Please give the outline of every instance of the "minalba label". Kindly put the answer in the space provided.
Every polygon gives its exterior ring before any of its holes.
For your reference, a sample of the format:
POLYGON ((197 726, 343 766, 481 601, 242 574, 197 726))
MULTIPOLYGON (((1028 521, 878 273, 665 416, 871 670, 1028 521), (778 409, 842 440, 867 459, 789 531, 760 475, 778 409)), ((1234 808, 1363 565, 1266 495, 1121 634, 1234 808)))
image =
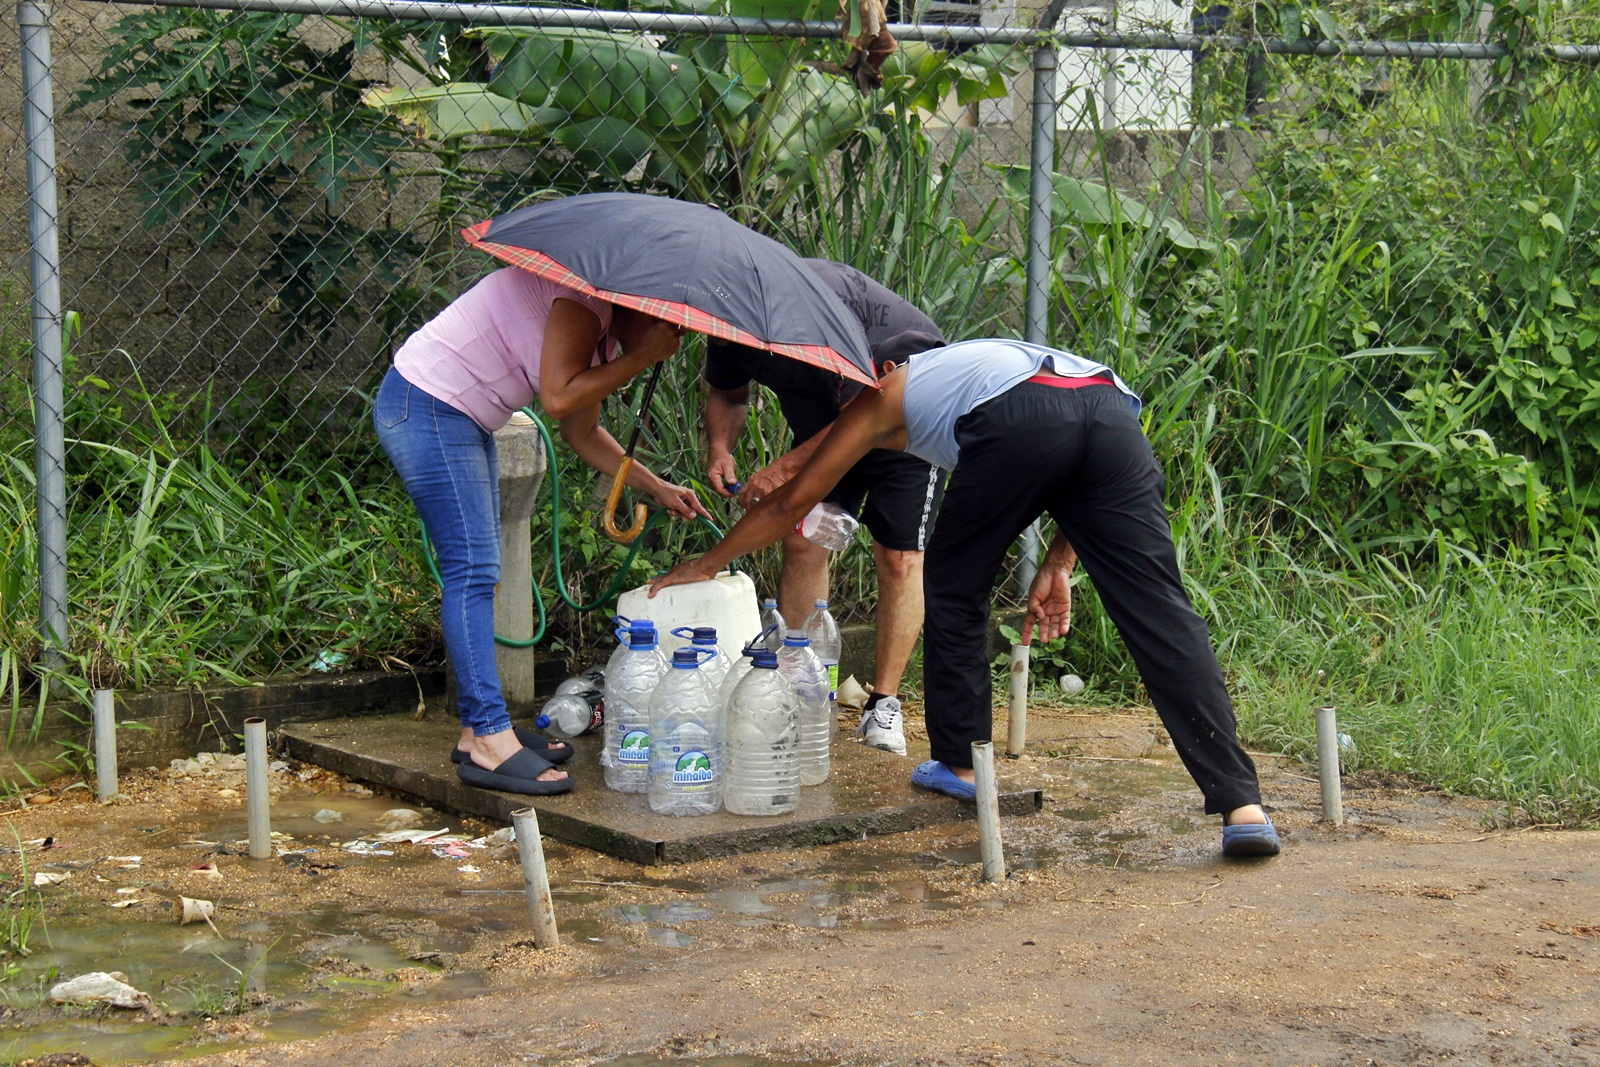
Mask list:
POLYGON ((693 787, 703 787, 711 785, 714 776, 709 756, 703 751, 691 749, 678 756, 672 777, 673 785, 693 787))
POLYGON ((618 762, 622 764, 644 766, 648 765, 650 741, 648 731, 639 729, 634 729, 624 732, 618 751, 618 762))

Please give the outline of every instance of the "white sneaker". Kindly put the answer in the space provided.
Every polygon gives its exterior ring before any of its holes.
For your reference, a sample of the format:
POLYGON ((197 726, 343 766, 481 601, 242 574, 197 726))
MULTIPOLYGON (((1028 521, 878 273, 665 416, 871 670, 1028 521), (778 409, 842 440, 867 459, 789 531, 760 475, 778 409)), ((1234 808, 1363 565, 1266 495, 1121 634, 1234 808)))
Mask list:
POLYGON ((871 747, 904 756, 906 752, 903 711, 900 701, 894 697, 885 697, 879 701, 873 709, 864 712, 857 730, 857 735, 863 743, 871 747))

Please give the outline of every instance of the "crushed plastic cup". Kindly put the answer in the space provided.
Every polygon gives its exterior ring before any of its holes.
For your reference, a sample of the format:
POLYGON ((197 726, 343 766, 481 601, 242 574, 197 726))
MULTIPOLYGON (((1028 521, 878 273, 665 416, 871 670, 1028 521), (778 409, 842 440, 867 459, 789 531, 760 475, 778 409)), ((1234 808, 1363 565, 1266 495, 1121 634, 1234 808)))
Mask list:
POLYGON ((209 923, 215 910, 214 902, 210 900, 180 896, 173 904, 172 908, 174 917, 181 926, 203 921, 209 923))

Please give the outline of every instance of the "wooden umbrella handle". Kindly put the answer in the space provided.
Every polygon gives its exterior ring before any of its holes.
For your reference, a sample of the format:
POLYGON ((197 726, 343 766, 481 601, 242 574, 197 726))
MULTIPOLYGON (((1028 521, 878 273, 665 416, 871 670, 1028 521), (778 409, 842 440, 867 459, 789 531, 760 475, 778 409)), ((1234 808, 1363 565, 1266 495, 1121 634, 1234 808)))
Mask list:
POLYGON ((615 514, 627 476, 634 462, 632 455, 625 455, 615 475, 606 501, 602 524, 603 531, 613 541, 624 544, 632 543, 642 532, 648 515, 648 507, 641 503, 635 505, 632 525, 626 530, 620 529, 615 523, 615 514))

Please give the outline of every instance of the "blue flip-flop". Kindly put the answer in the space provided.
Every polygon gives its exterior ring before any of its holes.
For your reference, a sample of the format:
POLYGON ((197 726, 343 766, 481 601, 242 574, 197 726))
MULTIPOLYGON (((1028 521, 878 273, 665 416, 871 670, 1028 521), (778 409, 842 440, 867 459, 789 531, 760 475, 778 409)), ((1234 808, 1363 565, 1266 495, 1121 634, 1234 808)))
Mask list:
POLYGON ((1245 857, 1261 857, 1277 855, 1281 849, 1281 840, 1269 818, 1263 825, 1250 823, 1230 825, 1225 824, 1223 829, 1222 852, 1224 856, 1236 858, 1245 857))
POLYGON ((975 785, 959 778, 944 763, 934 760, 928 760, 919 765, 912 773, 911 780, 913 786, 928 790, 939 792, 959 800, 974 801, 976 794, 975 785))

